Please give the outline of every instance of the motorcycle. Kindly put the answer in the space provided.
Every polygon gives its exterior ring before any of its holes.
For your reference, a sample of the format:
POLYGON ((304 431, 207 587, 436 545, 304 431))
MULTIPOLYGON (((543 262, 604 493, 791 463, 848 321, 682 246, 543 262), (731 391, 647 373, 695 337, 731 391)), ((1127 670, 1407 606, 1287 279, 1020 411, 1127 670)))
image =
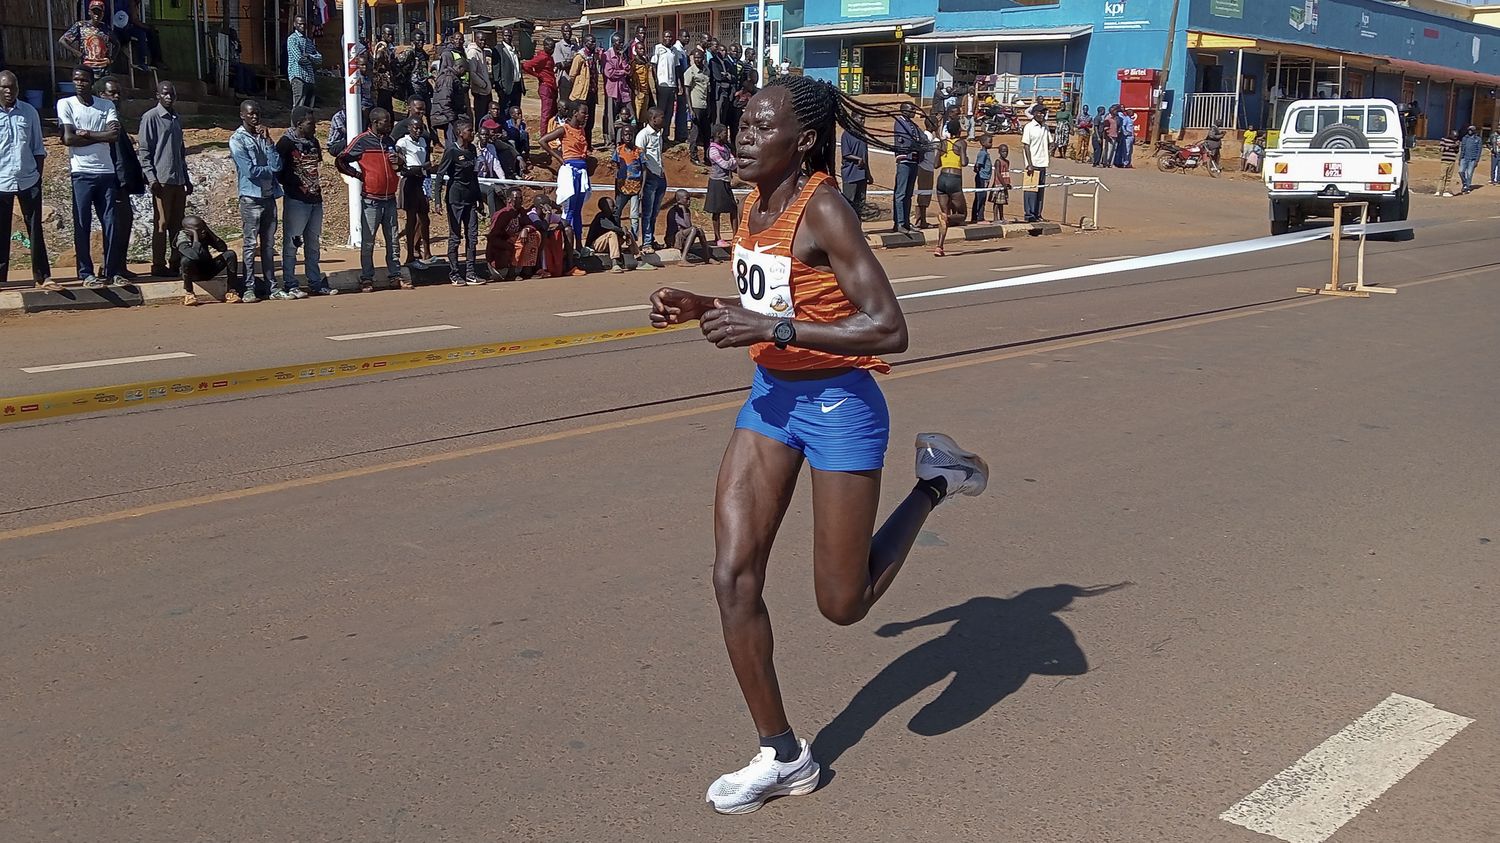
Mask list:
POLYGON ((1016 133, 1020 129, 1014 112, 1010 107, 998 104, 991 104, 980 107, 978 117, 983 132, 991 135, 1016 133))
POLYGON ((1157 166, 1161 172, 1184 171, 1191 169, 1195 169, 1206 160, 1207 156, 1201 144, 1182 147, 1171 141, 1163 139, 1157 144, 1157 166))

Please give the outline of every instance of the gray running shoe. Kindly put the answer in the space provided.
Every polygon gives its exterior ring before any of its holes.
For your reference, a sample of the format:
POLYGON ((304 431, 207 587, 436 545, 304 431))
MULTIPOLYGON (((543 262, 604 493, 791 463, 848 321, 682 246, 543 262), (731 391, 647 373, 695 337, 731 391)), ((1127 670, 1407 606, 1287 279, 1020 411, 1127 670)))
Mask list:
POLYGON ((286 290, 275 290, 267 297, 273 300, 294 300, 298 297, 291 292, 286 290))
POLYGON ((957 494, 976 496, 982 493, 987 485, 989 470, 986 462, 978 456, 959 447, 951 437, 940 433, 922 433, 916 437, 916 473, 919 479, 926 480, 944 479, 946 484, 945 500, 957 494))

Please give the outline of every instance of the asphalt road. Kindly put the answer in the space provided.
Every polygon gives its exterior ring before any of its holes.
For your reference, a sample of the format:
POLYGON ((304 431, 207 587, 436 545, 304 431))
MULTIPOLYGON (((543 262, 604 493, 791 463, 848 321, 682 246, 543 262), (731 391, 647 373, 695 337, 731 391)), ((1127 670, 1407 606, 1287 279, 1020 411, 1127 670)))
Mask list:
MULTIPOLYGON (((725 659, 709 580, 712 479, 749 371, 742 353, 712 350, 689 332, 306 389, 8 427, 0 539, 4 691, 0 693, 0 840, 38 840, 689 840, 1251 841, 1264 838, 1218 815, 1395 693, 1474 720, 1329 837, 1334 841, 1486 841, 1500 836, 1494 671, 1500 453, 1493 445, 1498 394, 1492 221, 1446 221, 1406 243, 1372 244, 1371 279, 1402 291, 1365 300, 1296 296, 1293 287, 1327 280, 1326 242, 1197 265, 908 302, 914 345, 884 382, 894 421, 886 496, 892 504, 908 488, 913 434, 939 428, 990 458, 991 492, 941 507, 892 591, 863 624, 840 629, 819 617, 809 585, 810 513, 801 493, 782 530, 768 592, 792 721, 830 771, 821 791, 738 818, 717 817, 700 800, 709 781, 752 756, 755 736, 725 659), (875 635, 884 623, 929 619, 893 638, 875 635)), ((892 255, 891 275, 944 275, 900 285, 910 291, 996 277, 1007 264, 1076 265, 1127 251, 1070 241, 942 260, 892 255)), ((460 330, 565 333, 559 299, 538 295, 486 325, 464 305, 451 332, 397 337, 406 349, 462 342, 460 330)), ((312 310, 287 305, 288 319, 234 350, 258 361, 320 349, 312 310)), ((672 275, 617 282, 622 306, 672 275)), ((512 296, 483 289, 416 291, 415 297, 512 296)), ((625 325, 642 314, 621 311, 578 326, 625 325)), ((39 381, 67 389, 76 369, 39 381)), ((79 355, 116 353, 103 337, 79 355)), ((218 355, 171 365, 221 366, 218 355)))

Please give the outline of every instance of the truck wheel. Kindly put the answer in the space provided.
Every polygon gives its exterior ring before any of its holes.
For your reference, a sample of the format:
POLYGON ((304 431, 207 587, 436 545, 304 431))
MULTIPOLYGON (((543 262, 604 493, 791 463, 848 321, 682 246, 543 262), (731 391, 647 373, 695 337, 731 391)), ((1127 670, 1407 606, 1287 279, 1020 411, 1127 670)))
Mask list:
POLYGON ((1370 148, 1368 140, 1361 131, 1345 124, 1334 124, 1328 126, 1313 136, 1309 144, 1309 148, 1316 149, 1357 149, 1362 150, 1370 148))

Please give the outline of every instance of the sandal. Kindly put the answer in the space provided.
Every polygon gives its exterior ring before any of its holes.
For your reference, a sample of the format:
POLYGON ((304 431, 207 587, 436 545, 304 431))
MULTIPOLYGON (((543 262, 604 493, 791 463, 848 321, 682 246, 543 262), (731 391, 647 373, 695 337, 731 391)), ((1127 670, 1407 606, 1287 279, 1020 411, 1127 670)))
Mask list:
POLYGON ((940 247, 935 249, 933 253, 935 257, 945 257, 944 249, 940 247))
POLYGON ((199 303, 196 295, 191 293, 185 293, 182 300, 183 305, 188 306, 195 306, 199 303))

